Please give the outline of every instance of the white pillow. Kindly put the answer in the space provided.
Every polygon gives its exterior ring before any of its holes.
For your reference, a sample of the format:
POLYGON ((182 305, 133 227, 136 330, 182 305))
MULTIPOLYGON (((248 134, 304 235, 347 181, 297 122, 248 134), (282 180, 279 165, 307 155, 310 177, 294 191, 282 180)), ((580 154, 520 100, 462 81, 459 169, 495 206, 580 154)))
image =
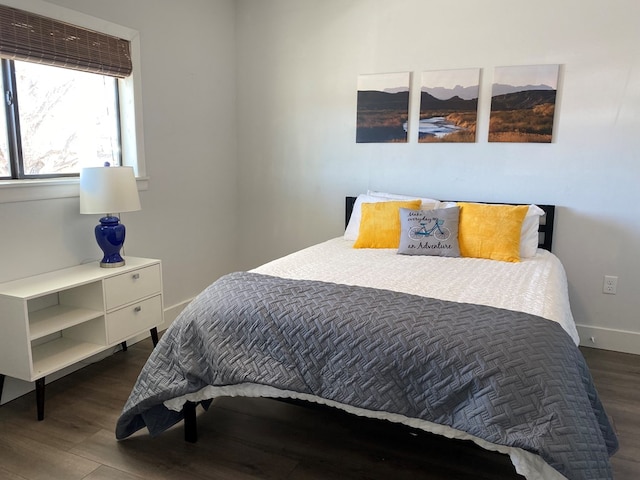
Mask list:
POLYGON ((538 205, 530 205, 527 213, 523 221, 520 240, 520 258, 529 258, 535 256, 538 248, 539 240, 538 228, 539 226, 541 216, 545 215, 544 210, 537 206, 538 205))
POLYGON ((429 210, 439 208, 440 201, 435 199, 430 198, 391 193, 368 190, 367 195, 386 198, 396 200, 410 200, 419 199, 422 201, 421 210, 429 210))

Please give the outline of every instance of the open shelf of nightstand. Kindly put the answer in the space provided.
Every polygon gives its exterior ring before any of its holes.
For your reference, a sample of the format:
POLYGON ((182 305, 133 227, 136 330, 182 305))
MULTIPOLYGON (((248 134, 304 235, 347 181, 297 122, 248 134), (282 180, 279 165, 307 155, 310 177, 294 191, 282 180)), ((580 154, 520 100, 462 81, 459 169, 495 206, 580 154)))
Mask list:
POLYGON ((51 334, 100 317, 105 314, 101 311, 64 305, 56 305, 42 310, 31 313, 29 317, 30 339, 34 340, 51 334))
POLYGON ((88 342, 81 341, 65 337, 58 337, 58 338, 40 345, 33 347, 32 351, 33 361, 33 371, 35 376, 39 377, 43 377, 87 358, 104 350, 104 345, 100 345, 88 342))

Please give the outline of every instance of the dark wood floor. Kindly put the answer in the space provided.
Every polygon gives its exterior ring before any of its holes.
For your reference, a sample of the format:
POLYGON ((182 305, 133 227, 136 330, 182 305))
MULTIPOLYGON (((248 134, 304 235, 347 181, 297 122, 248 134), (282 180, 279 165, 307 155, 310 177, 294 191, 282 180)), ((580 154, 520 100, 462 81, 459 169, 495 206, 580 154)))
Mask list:
MULTIPOLYGON (((152 348, 149 339, 47 386, 46 417, 41 423, 35 420, 35 394, 29 394, 0 407, 0 479, 128 480, 143 479, 408 479, 503 479, 518 478, 506 456, 486 452, 466 442, 448 440, 383 422, 359 418, 330 409, 313 409, 268 399, 219 399, 208 412, 199 412, 200 442, 191 445, 182 441, 182 428, 176 427, 153 439, 142 431, 120 443, 114 439, 114 425, 140 369, 152 348)), ((604 402, 618 429, 622 447, 612 460, 616 480, 640 479, 640 357, 585 348, 585 354, 604 402)))

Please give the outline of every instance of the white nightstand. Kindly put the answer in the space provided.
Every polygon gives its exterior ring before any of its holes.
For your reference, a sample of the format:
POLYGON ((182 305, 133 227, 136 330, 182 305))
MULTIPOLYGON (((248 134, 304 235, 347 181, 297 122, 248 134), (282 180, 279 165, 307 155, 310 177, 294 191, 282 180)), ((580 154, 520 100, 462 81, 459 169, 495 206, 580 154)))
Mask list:
POLYGON ((126 340, 150 329, 155 346, 158 338, 157 326, 163 323, 162 274, 160 260, 126 257, 126 265, 118 268, 100 268, 98 262, 86 264, 0 284, 0 397, 5 376, 36 382, 37 414, 39 420, 44 419, 44 381, 46 376, 112 347, 120 342, 126 350, 126 340))

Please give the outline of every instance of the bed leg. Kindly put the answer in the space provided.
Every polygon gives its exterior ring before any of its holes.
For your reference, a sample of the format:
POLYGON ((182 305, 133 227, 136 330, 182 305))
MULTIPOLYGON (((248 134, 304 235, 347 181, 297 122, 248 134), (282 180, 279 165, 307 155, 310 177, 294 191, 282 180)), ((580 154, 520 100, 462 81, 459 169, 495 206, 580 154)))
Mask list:
POLYGON ((150 332, 154 348, 156 346, 157 346, 159 339, 158 334, 157 327, 154 327, 150 329, 150 332))
POLYGON ((186 402, 183 407, 184 421, 184 438, 186 442, 193 443, 197 442, 197 436, 196 408, 196 404, 192 402, 186 402))

